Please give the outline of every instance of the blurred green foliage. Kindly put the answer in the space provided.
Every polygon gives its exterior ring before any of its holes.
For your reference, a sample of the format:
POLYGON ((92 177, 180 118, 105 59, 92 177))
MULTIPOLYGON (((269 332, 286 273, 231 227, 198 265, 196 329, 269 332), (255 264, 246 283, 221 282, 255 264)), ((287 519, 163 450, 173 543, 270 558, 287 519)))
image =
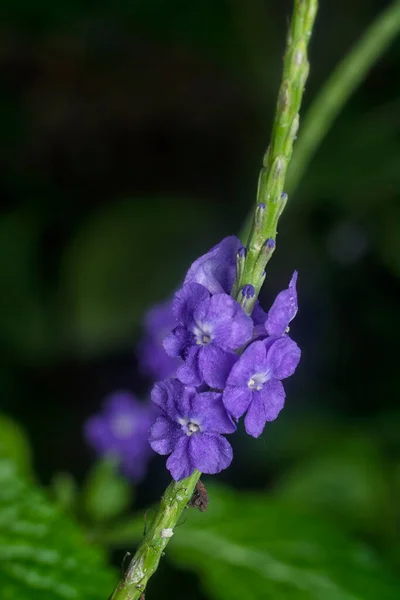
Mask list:
MULTIPOLYGON (((0 598, 106 598, 114 578, 104 565, 103 551, 88 547, 73 519, 92 542, 125 552, 142 538, 145 508, 159 497, 167 480, 162 460, 153 466, 147 481, 135 491, 136 517, 127 517, 133 489, 105 465, 95 465, 81 438, 82 423, 106 394, 120 387, 147 392, 147 385, 135 373, 134 347, 145 308, 172 293, 192 260, 225 235, 239 230, 255 196, 258 167, 268 140, 279 75, 289 2, 264 0, 126 1, 36 3, 3 1, 1 7, 0 191, 4 206, 0 216, 0 271, 2 286, 0 318, 0 408, 16 418, 0 417, 0 457, 16 465, 0 467, 0 598), (56 509, 31 482, 35 479, 51 484, 56 509), (36 476, 32 472, 31 453, 18 420, 33 441, 36 476)), ((399 569, 400 450, 398 401, 399 273, 400 48, 398 40, 375 68, 333 126, 286 211, 266 283, 265 308, 296 267, 299 271, 300 312, 292 333, 303 349, 301 369, 288 386, 287 408, 258 441, 236 435, 234 464, 221 478, 233 489, 209 486, 210 506, 208 514, 187 513, 187 522, 178 528, 159 573, 149 584, 149 598, 269 598, 396 599, 400 592, 389 571, 399 569)), ((381 9, 379 0, 336 1, 322 4, 311 49, 312 68, 305 99, 305 110, 332 68, 381 9)), ((120 566, 123 555, 116 553, 113 561, 120 566)))
POLYGON ((109 520, 125 511, 129 506, 132 500, 133 492, 131 484, 118 473, 117 463, 111 459, 98 462, 89 473, 84 490, 83 507, 89 518, 95 522, 101 522, 109 520))
POLYGON ((32 464, 31 449, 27 440, 25 433, 19 424, 7 416, 0 414, 0 460, 10 460, 18 473, 28 479, 32 477, 32 464))
POLYGON ((107 590, 112 591, 115 575, 105 564, 104 555, 101 551, 88 546, 76 525, 49 503, 43 494, 26 484, 18 476, 12 462, 0 460, 0 582, 1 598, 5 600, 21 599, 34 600, 72 599, 73 598, 85 600, 107 597, 107 590))
POLYGON ((200 573, 211 597, 219 599, 287 598, 300 599, 323 598, 331 600, 376 599, 396 599, 400 592, 400 583, 394 581, 370 550, 348 540, 338 528, 313 515, 311 516, 294 505, 287 507, 284 502, 275 501, 265 494, 236 493, 213 485, 208 490, 212 499, 212 510, 205 514, 191 515, 189 523, 179 531, 172 541, 170 549, 171 555, 179 564, 186 565, 200 573))

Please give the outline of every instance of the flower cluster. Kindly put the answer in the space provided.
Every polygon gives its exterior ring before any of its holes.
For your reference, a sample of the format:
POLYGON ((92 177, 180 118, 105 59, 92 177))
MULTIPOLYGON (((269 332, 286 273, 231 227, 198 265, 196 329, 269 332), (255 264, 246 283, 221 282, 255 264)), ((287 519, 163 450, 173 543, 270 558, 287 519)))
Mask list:
POLYGON ((235 280, 237 265, 245 256, 245 250, 235 236, 230 236, 194 262, 187 274, 182 287, 176 292, 172 305, 175 327, 164 339, 164 348, 169 358, 181 362, 175 363, 176 377, 156 384, 152 392, 152 400, 159 410, 160 415, 150 429, 150 444, 154 451, 168 456, 167 465, 175 481, 187 477, 196 469, 208 474, 214 474, 229 466, 232 459, 232 448, 223 435, 235 432, 237 420, 245 414, 245 430, 253 437, 260 436, 267 422, 276 419, 284 404, 285 394, 282 380, 293 374, 300 359, 300 349, 288 334, 290 323, 297 313, 296 271, 287 289, 278 294, 268 313, 264 312, 257 301, 250 317, 245 310, 248 301, 254 301, 255 291, 253 285, 245 285, 241 291, 241 303, 237 302, 230 294, 235 280))

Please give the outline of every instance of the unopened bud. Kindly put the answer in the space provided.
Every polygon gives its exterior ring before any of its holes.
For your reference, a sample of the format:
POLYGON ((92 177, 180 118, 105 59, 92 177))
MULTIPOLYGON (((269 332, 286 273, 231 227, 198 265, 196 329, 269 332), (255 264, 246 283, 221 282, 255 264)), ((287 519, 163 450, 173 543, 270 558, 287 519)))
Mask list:
POLYGON ((266 207, 264 203, 259 203, 256 208, 255 215, 255 225, 256 231, 262 231, 263 229, 264 224, 265 214, 266 207))
MULTIPOLYGON (((251 304, 251 308, 253 304, 252 300, 255 299, 256 293, 254 286, 251 284, 246 284, 241 290, 239 294, 238 300, 239 304, 246 310, 249 306, 249 302, 251 304)), ((251 309, 250 310, 251 313, 251 309)))

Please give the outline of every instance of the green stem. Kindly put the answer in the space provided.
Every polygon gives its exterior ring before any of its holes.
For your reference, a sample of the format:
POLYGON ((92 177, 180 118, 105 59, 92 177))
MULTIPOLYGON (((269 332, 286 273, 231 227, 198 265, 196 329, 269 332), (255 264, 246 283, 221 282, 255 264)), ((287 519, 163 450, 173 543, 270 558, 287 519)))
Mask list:
POLYGON ((113 593, 111 600, 139 600, 143 593, 150 578, 158 568, 159 561, 183 511, 189 502, 201 473, 196 470, 191 476, 178 482, 171 482, 163 496, 158 510, 147 533, 133 558, 123 579, 113 593))
POLYGON ((264 157, 263 166, 260 173, 257 196, 257 208, 247 246, 247 255, 232 294, 240 301, 239 292, 244 285, 252 284, 257 292, 252 303, 248 303, 246 310, 250 313, 265 277, 264 269, 273 252, 278 221, 288 198, 283 192, 284 183, 299 125, 299 111, 309 70, 307 50, 318 6, 317 0, 295 0, 292 18, 288 35, 283 68, 283 73, 272 131, 271 143, 264 157), (270 239, 268 246, 264 244, 270 239))
POLYGON ((333 122, 347 101, 363 80, 368 72, 400 31, 400 0, 395 0, 371 25, 345 58, 335 69, 310 107, 306 115, 290 168, 287 181, 287 188, 290 193, 296 188, 316 150, 326 135, 333 122))
MULTIPOLYGON (((275 239, 277 221, 284 207, 282 193, 286 172, 291 156, 293 143, 298 129, 298 113, 309 68, 307 57, 307 45, 310 37, 317 8, 317 0, 294 0, 294 8, 288 36, 284 61, 283 78, 279 94, 276 115, 273 127, 271 145, 266 155, 260 176, 257 203, 265 205, 264 209, 257 210, 253 230, 248 243, 247 256, 239 267, 235 290, 240 291, 243 277, 245 283, 252 283, 258 292, 262 284, 264 268, 271 252, 269 248, 267 254, 263 249, 266 238, 275 239)), ((156 515, 149 530, 134 556, 124 577, 112 595, 111 600, 139 600, 146 587, 148 581, 157 569, 160 559, 181 515, 191 498, 197 482, 201 474, 196 470, 191 476, 179 482, 172 482, 165 492, 156 515)), ((251 313, 250 303, 245 309, 251 313)))
MULTIPOLYGON (((338 115, 349 98, 360 84, 365 76, 400 31, 400 1, 396 0, 381 13, 334 71, 318 94, 307 112, 302 125, 302 130, 297 143, 287 176, 286 190, 291 194, 295 191, 315 153, 320 144, 327 134, 333 122, 338 115)), ((240 236, 242 240, 246 239, 254 216, 250 214, 244 226, 240 236)))

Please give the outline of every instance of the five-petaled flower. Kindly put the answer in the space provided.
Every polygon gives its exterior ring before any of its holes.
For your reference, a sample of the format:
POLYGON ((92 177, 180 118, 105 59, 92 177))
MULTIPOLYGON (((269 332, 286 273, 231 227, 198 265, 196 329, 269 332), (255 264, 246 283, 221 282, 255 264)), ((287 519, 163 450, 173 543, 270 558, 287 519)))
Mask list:
POLYGON ((238 419, 247 411, 245 419, 245 426, 246 432, 254 437, 260 436, 267 421, 275 420, 284 405, 285 393, 281 380, 286 378, 293 374, 300 359, 300 350, 297 344, 288 336, 278 338, 268 338, 262 341, 255 341, 247 348, 232 369, 223 394, 223 401, 226 408, 233 417, 238 419))
POLYGON ((204 382, 212 388, 219 389, 223 388, 230 371, 238 357, 235 351, 251 339, 253 328, 253 321, 233 298, 224 293, 212 295, 203 285, 196 283, 190 283, 185 285, 176 293, 173 306, 174 313, 179 324, 164 341, 164 347, 168 355, 174 357, 179 356, 184 360, 184 364, 177 369, 177 378, 187 385, 198 386, 204 382))
POLYGON ((156 411, 151 403, 140 402, 128 390, 114 393, 105 400, 103 411, 89 418, 85 425, 84 432, 87 440, 100 456, 111 456, 118 460, 122 471, 129 477, 135 480, 139 480, 143 478, 146 472, 148 462, 153 453, 148 440, 148 431, 155 418, 156 411))
POLYGON ((221 393, 212 392, 198 393, 195 388, 186 386, 176 379, 170 379, 155 385, 152 391, 152 401, 162 412, 150 429, 150 444, 154 451, 163 455, 170 454, 167 463, 167 467, 176 481, 189 476, 196 469, 207 474, 215 474, 228 467, 232 460, 232 448, 222 434, 226 434, 234 432, 236 428, 223 405, 221 393))

